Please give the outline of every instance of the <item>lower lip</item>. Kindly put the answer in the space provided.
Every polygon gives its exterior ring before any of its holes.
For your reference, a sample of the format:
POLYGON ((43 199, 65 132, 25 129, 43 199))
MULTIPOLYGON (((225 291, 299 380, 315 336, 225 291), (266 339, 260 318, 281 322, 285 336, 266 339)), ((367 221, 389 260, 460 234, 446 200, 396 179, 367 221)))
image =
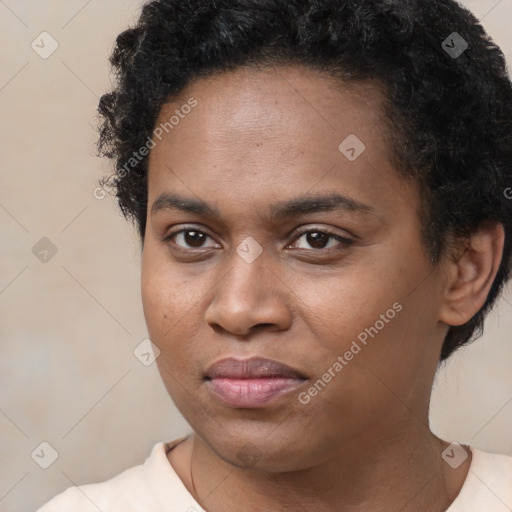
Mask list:
POLYGON ((215 378, 207 381, 210 388, 225 404, 236 407, 247 408, 251 408, 262 407, 275 400, 284 394, 288 393, 296 389, 306 381, 302 379, 279 377, 273 378, 241 379, 215 378))

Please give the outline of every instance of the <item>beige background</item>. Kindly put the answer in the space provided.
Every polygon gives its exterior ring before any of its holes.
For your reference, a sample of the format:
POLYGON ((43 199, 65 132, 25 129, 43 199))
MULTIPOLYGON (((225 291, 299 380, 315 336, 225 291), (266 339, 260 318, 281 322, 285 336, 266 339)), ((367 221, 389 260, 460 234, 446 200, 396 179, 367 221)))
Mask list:
MULTIPOLYGON (((117 33, 134 21, 141 2, 130 0, 0 0, 0 119, 2 150, 0 154, 0 259, 0 351, 0 511, 30 511, 70 485, 101 481, 143 461, 156 441, 172 439, 188 432, 188 427, 168 398, 154 364, 146 368, 134 355, 134 350, 147 336, 140 297, 139 243, 134 229, 122 217, 112 198, 96 199, 93 193, 99 177, 109 171, 108 163, 95 157, 97 98, 109 88, 108 56, 117 33), (42 59, 30 46, 42 31, 49 32, 60 46, 48 59, 42 59), (57 247, 57 253, 44 264, 32 252, 33 246, 45 236, 57 247), (58 452, 58 459, 47 469, 42 469, 30 456, 43 463, 52 452, 38 445, 45 440, 58 452)), ((438 374, 432 402, 432 428, 443 439, 469 443, 483 450, 512 455, 512 343, 512 307, 508 293, 488 320, 484 337, 457 355, 438 374)), ((512 20, 512 0, 466 1, 508 56, 512 57, 512 37, 508 29, 512 20)))

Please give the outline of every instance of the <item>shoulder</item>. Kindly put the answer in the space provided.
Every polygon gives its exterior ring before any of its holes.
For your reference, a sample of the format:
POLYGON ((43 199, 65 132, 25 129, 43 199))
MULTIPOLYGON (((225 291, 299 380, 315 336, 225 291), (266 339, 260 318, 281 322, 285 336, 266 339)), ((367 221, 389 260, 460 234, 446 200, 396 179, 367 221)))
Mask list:
POLYGON ((507 455, 488 453, 472 447, 472 460, 466 480, 458 496, 449 509, 449 512, 468 512, 485 510, 487 512, 510 512, 512 508, 512 457, 507 455))
POLYGON ((485 470, 493 470, 494 468, 498 468, 508 472, 509 475, 512 470, 512 456, 501 454, 490 453, 486 452, 473 448, 471 449, 475 454, 479 462, 478 466, 485 470))
POLYGON ((507 498, 509 507, 512 507, 512 456, 484 452, 477 449, 473 449, 473 456, 475 460, 475 464, 470 469, 470 474, 479 479, 490 487, 499 494, 507 498))
POLYGON ((161 458, 162 453, 165 453, 165 443, 161 442, 154 445, 150 455, 144 464, 127 469, 113 478, 103 482, 70 487, 39 508, 36 512, 99 512, 111 512, 153 510, 160 510, 159 505, 151 487, 151 482, 148 481, 146 467, 161 458))

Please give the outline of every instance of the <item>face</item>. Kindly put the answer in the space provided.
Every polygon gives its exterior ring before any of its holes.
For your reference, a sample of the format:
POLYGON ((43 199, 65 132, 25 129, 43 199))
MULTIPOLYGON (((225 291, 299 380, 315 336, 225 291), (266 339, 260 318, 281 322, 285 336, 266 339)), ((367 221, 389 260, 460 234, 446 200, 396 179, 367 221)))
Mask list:
POLYGON ((401 178, 391 164, 385 138, 379 89, 372 83, 349 88, 308 69, 290 66, 264 70, 237 70, 194 82, 180 96, 162 108, 155 129, 167 122, 167 128, 159 131, 149 158, 147 226, 142 256, 142 293, 144 312, 151 340, 162 351, 156 362, 169 394, 191 427, 216 454, 232 464, 244 465, 244 454, 249 446, 263 469, 274 470, 298 469, 321 463, 348 444, 391 435, 403 435, 422 418, 427 421, 429 396, 444 332, 437 319, 443 279, 440 270, 431 268, 420 237, 419 194, 417 187, 401 178), (233 359, 212 369, 212 365, 228 358, 233 359))

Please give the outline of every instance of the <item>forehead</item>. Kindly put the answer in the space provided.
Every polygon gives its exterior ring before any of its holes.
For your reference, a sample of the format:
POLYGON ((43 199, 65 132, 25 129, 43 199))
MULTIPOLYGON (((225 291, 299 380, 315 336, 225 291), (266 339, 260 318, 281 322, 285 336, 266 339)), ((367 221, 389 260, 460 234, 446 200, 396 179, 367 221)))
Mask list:
POLYGON ((179 122, 164 132, 161 141, 155 139, 156 146, 151 150, 149 164, 149 199, 151 204, 163 190, 174 191, 189 197, 223 199, 227 207, 236 203, 257 209, 264 203, 275 202, 278 198, 302 195, 320 186, 324 191, 333 188, 367 203, 399 178, 390 163, 389 152, 384 136, 382 88, 373 83, 347 85, 319 72, 303 67, 292 66, 260 69, 243 68, 196 80, 170 102, 163 106, 155 126, 164 126, 172 116, 180 115, 179 122), (197 104, 192 110, 182 108, 192 100, 197 104))
MULTIPOLYGON (((383 114, 382 103, 385 98, 383 85, 375 81, 352 83, 343 82, 325 73, 304 66, 288 65, 258 68, 244 67, 195 80, 168 104, 164 105, 160 111, 159 122, 163 122, 192 97, 197 98, 200 107, 194 109, 193 123, 198 136, 208 134, 209 138, 222 137, 227 132, 250 138, 278 127, 283 128, 283 137, 297 127, 305 135, 311 136, 311 132, 342 132, 350 128, 362 130, 376 125, 383 114)), ((173 130, 177 136, 181 130, 173 130)))

